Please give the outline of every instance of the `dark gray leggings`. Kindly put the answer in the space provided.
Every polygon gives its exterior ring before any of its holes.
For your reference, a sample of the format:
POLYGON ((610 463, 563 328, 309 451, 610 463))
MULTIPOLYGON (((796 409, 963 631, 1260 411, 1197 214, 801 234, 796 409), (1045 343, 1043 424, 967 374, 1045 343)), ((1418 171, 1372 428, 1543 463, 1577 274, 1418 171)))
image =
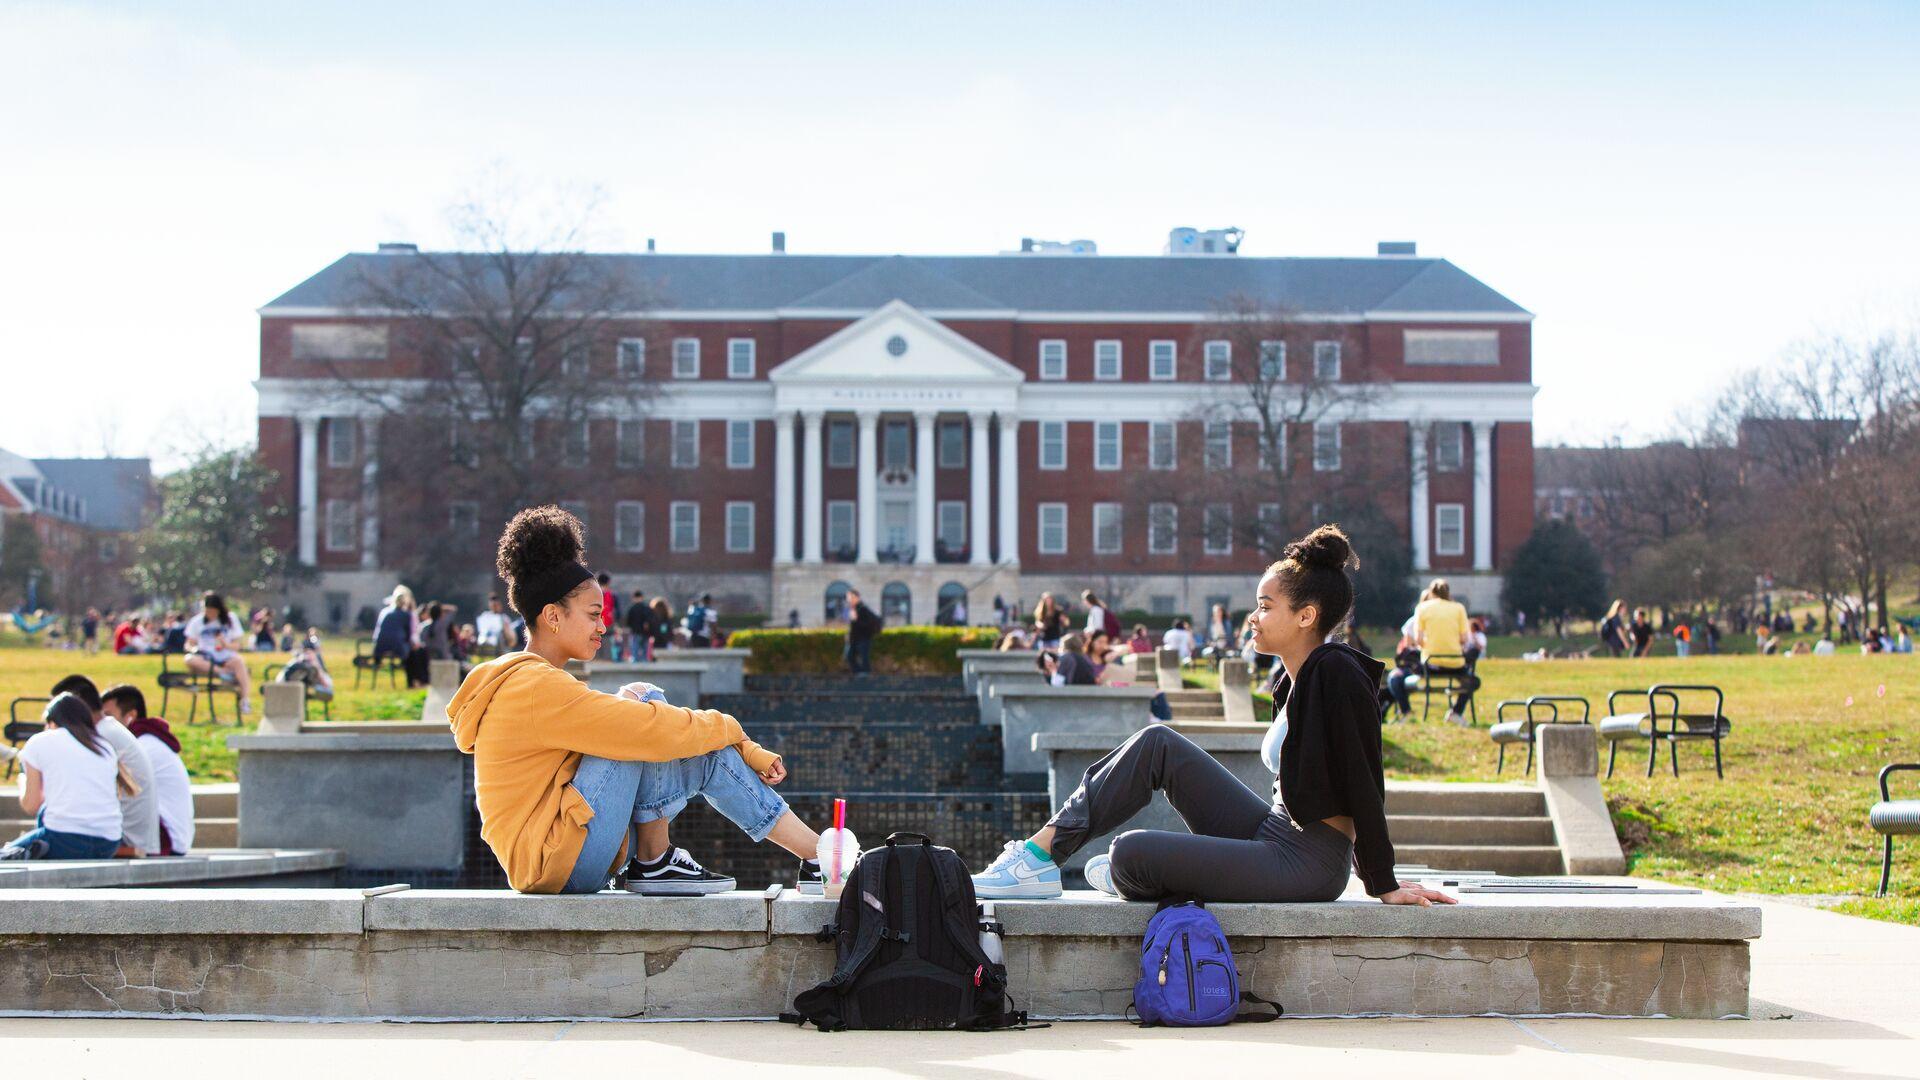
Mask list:
POLYGON ((1117 828, 1147 806, 1154 791, 1163 791, 1192 833, 1137 829, 1117 836, 1111 847, 1113 879, 1123 897, 1151 901, 1174 895, 1223 902, 1297 902, 1334 900, 1348 883, 1353 848, 1344 834, 1321 821, 1297 827, 1283 809, 1250 790, 1208 753, 1164 724, 1152 724, 1089 767, 1082 782, 1050 821, 1056 831, 1051 853, 1062 862, 1092 838, 1117 828))

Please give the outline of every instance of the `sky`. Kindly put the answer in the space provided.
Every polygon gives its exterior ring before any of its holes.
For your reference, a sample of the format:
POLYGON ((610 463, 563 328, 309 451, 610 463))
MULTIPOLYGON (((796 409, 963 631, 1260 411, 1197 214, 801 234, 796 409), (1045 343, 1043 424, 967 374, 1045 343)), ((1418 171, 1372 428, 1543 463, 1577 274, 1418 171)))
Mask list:
POLYGON ((1416 240, 1421 254, 1446 257, 1533 312, 1537 443, 1653 438, 1741 369, 1768 367, 1798 338, 1920 323, 1920 4, 1118 3, 821 4, 43 3, 0 1, 0 447, 31 456, 146 454, 173 465, 196 446, 253 438, 259 307, 346 252, 393 240, 447 244, 447 207, 477 186, 509 184, 568 206, 579 191, 599 190, 596 249, 761 253, 780 229, 793 253, 987 254, 1016 247, 1021 237, 1094 239, 1106 254, 1157 254, 1172 226, 1244 228, 1246 256, 1371 255, 1378 240, 1416 240))

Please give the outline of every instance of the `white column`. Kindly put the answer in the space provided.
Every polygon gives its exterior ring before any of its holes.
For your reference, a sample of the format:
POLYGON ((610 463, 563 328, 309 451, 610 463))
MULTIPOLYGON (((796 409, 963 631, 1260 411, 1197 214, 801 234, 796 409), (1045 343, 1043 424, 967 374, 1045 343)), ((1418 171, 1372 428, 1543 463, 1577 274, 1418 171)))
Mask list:
POLYGON ((298 553, 301 563, 311 566, 317 563, 319 517, 318 494, 318 417, 300 415, 296 420, 299 438, 298 455, 298 553))
POLYGON ((358 422, 363 460, 362 471, 362 514, 361 565, 363 569, 377 569, 379 565, 380 522, 379 481, 379 422, 377 417, 363 417, 358 422))
POLYGON ((774 540, 773 561, 777 564, 789 563, 794 557, 794 459, 793 452, 794 416, 792 412, 780 411, 774 415, 774 464, 775 472, 773 512, 774 516, 774 540))
POLYGON ((817 565, 823 561, 822 542, 824 510, 822 472, 823 464, 822 441, 823 413, 810 410, 802 415, 804 427, 803 482, 803 562, 817 565))
POLYGON ((999 562, 1003 564, 1018 564, 1020 560, 1018 508, 1018 465, 1017 436, 1019 425, 1018 417, 1010 413, 1000 413, 999 418, 999 439, 1000 523, 999 562))
POLYGON ((877 562, 877 456, 876 433, 878 413, 874 411, 861 411, 856 414, 858 430, 857 481, 858 502, 857 563, 870 564, 877 562))
POLYGON ((1427 459, 1427 442, 1430 425, 1423 421, 1409 422, 1411 470, 1411 490, 1410 513, 1412 558, 1413 567, 1417 572, 1430 569, 1430 518, 1427 459))
POLYGON ((915 526, 915 554, 913 562, 917 565, 931 565, 934 561, 935 515, 935 427, 936 413, 929 411, 916 411, 915 526))
POLYGON ((1473 482, 1474 514, 1474 569, 1481 571, 1493 570, 1493 504, 1491 440, 1494 426, 1492 421, 1476 420, 1471 423, 1474 437, 1473 482))
POLYGON ((990 481, 989 413, 983 411, 970 414, 971 467, 970 471, 971 493, 969 512, 970 537, 969 542, 971 565, 990 565, 992 561, 990 549, 990 481))

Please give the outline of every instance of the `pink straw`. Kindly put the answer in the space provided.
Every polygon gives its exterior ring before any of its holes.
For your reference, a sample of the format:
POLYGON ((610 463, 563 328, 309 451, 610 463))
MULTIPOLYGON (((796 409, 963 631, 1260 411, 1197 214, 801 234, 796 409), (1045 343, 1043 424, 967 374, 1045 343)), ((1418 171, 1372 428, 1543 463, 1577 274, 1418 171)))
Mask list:
POLYGON ((833 817, 835 836, 832 853, 831 881, 842 881, 841 864, 841 854, 844 838, 846 803, 845 798, 836 798, 834 802, 833 817))

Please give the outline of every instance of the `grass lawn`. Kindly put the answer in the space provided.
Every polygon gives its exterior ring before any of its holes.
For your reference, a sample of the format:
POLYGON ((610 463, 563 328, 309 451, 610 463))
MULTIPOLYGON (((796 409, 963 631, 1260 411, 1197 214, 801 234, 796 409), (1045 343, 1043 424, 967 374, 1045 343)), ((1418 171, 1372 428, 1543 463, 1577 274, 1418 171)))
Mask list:
MULTIPOLYGON (((44 697, 57 679, 75 672, 90 676, 103 690, 116 683, 131 683, 147 694, 149 710, 159 713, 161 697, 157 681, 162 659, 157 656, 125 657, 103 653, 90 657, 77 650, 56 650, 24 646, 12 628, 0 633, 0 707, 20 696, 44 697)), ((255 728, 259 717, 258 685, 266 666, 285 661, 283 653, 244 654, 256 684, 255 713, 244 727, 234 727, 234 698, 224 694, 218 699, 223 723, 217 726, 206 723, 207 702, 201 701, 197 725, 187 725, 185 696, 175 693, 171 703, 175 733, 182 743, 182 759, 195 783, 232 782, 235 778, 235 755, 225 744, 228 736, 255 728)), ((384 676, 377 690, 365 685, 354 691, 350 659, 353 653, 352 638, 328 639, 324 652, 336 679, 337 694, 330 711, 334 720, 418 719, 426 691, 391 690, 384 676)), ((37 705, 30 716, 23 705, 22 719, 38 719, 37 705)))
MULTIPOLYGON (((1657 682, 1718 684, 1726 690, 1732 733, 1725 745, 1727 778, 1715 780, 1710 743, 1680 746, 1681 776, 1671 777, 1663 747, 1660 768, 1650 780, 1645 775, 1645 751, 1623 750, 1614 778, 1602 782, 1629 853, 1629 872, 1726 891, 1869 895, 1878 883, 1881 838, 1866 826, 1867 810, 1878 797, 1876 774, 1889 761, 1920 761, 1920 655, 1825 657, 1712 657, 1529 662, 1495 658, 1481 662, 1480 729, 1460 729, 1440 722, 1437 704, 1432 721, 1384 728, 1386 769, 1393 778, 1458 781, 1523 780, 1511 750, 1505 776, 1495 776, 1496 749, 1485 734, 1497 701, 1537 694, 1581 694, 1593 702, 1598 719, 1608 690, 1657 682)), ((1920 844, 1896 842, 1894 899, 1850 901, 1845 911, 1920 925, 1920 844)), ((1895 775, 1895 796, 1920 794, 1910 775, 1895 775)), ((1213 685, 1211 672, 1198 672, 1190 680, 1213 685)))

